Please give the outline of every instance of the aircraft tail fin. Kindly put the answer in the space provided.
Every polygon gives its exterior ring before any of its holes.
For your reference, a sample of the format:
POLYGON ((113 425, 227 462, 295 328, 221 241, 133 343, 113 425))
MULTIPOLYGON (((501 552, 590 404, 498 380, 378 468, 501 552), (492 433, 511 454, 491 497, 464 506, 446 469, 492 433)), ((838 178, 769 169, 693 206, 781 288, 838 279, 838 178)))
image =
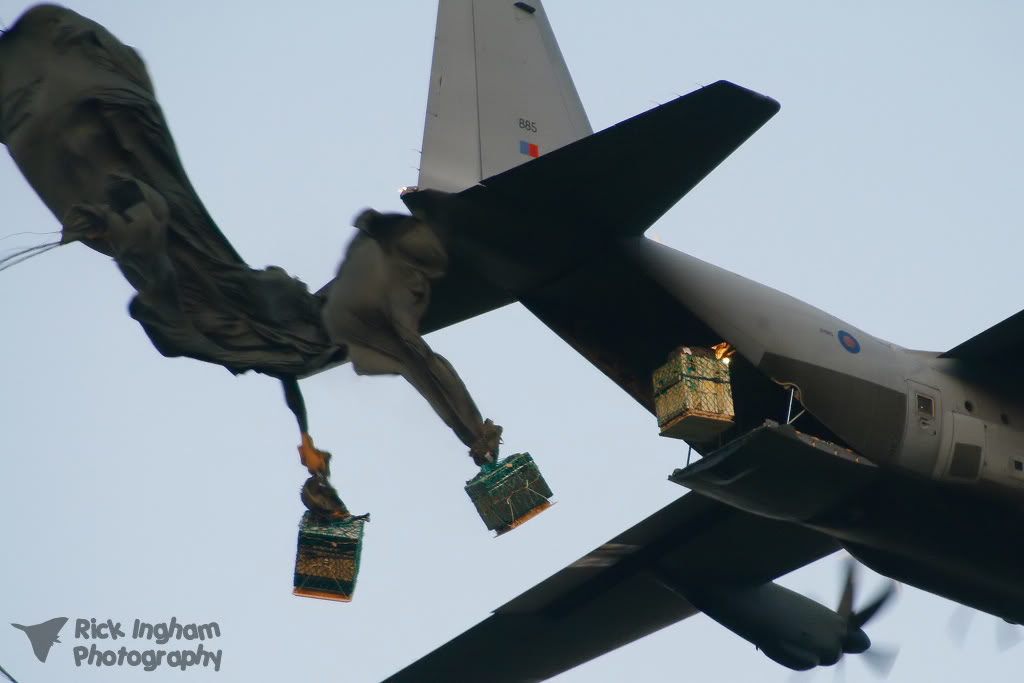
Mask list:
POLYGON ((540 0, 439 0, 439 4, 418 184, 419 188, 456 192, 593 133, 540 0))

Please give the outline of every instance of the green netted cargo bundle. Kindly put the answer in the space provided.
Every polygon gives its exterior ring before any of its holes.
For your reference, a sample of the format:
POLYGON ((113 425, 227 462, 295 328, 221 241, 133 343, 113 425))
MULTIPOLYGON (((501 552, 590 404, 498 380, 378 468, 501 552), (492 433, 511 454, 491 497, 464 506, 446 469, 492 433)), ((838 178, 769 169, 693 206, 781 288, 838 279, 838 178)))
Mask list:
POLYGON ((543 478, 529 453, 520 453, 483 466, 478 474, 466 484, 466 491, 489 530, 495 530, 499 535, 516 527, 538 514, 551 505, 552 492, 543 478))
POLYGON ((348 602, 352 599, 358 572, 364 524, 364 520, 350 518, 339 521, 327 521, 307 511, 300 522, 294 580, 294 595, 348 602))
POLYGON ((672 352, 668 362, 655 371, 652 378, 655 396, 655 408, 661 435, 699 443, 708 441, 733 424, 734 409, 731 389, 728 359, 718 359, 713 350, 691 347, 681 347, 672 352))

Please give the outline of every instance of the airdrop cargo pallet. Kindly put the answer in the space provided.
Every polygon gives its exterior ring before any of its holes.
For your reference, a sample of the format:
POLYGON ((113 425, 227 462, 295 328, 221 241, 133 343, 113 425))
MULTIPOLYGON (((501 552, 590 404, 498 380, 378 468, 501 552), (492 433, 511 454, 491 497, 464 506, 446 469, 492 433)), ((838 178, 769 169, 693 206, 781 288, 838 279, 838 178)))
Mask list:
POLYGON ((733 425, 732 417, 714 413, 694 410, 690 410, 679 415, 660 427, 660 436, 682 439, 699 443, 705 443, 733 425))
POLYGON ((300 524, 293 587, 293 595, 347 602, 351 601, 354 592, 359 566, 364 525, 364 520, 350 518, 339 521, 320 520, 307 510, 300 524))
POLYGON ((549 507, 551 503, 552 492, 529 453, 514 454, 493 464, 484 465, 476 476, 466 483, 465 490, 489 530, 494 530, 500 535, 514 529, 549 507))
POLYGON ((720 359, 709 349, 681 347, 671 353, 667 362, 656 369, 652 375, 655 408, 661 435, 698 443, 707 442, 733 425, 734 412, 728 359, 720 359))

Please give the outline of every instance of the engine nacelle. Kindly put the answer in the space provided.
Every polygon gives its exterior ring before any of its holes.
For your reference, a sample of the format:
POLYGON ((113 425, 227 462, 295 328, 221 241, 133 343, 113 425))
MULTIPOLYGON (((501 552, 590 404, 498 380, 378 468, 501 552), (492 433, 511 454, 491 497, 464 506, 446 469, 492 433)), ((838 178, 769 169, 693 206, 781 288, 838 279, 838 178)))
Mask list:
POLYGON ((683 587, 681 590, 690 602, 708 616, 729 630, 753 644, 769 658, 788 668, 801 671, 821 665, 834 665, 843 654, 843 643, 848 633, 848 626, 843 617, 823 605, 800 594, 771 582, 756 586, 717 586, 683 587))
POLYGON ((820 660, 810 652, 790 646, 783 642, 773 644, 758 648, 764 655, 783 666, 796 671, 805 671, 821 665, 820 660))

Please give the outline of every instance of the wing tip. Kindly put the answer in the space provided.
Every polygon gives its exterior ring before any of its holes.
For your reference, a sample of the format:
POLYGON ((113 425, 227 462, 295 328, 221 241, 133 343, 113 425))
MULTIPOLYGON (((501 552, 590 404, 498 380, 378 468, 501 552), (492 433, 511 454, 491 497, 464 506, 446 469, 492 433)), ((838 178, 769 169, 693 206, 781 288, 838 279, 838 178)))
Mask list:
POLYGON ((722 79, 702 88, 705 89, 714 89, 731 91, 746 98, 756 101, 773 115, 781 109, 781 104, 773 98, 730 81, 722 79))

